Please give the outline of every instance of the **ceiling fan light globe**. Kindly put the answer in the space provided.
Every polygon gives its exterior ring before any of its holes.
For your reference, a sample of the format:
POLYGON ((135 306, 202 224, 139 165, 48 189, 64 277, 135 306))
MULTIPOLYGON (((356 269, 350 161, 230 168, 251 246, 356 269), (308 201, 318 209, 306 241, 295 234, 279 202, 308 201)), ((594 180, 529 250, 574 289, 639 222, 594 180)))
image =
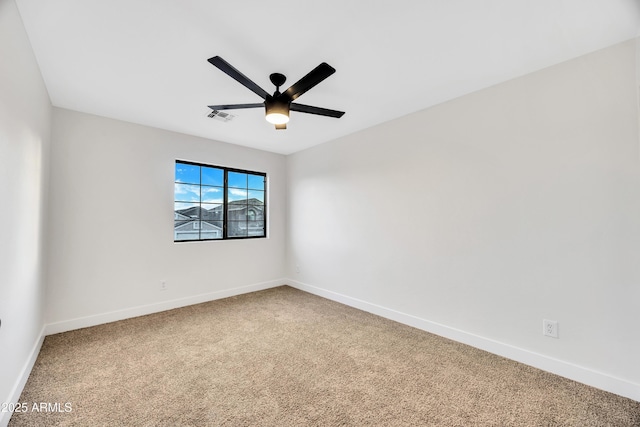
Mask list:
POLYGON ((265 117, 268 122, 275 125, 280 124, 285 124, 289 122, 289 117, 288 115, 281 112, 268 112, 265 117))

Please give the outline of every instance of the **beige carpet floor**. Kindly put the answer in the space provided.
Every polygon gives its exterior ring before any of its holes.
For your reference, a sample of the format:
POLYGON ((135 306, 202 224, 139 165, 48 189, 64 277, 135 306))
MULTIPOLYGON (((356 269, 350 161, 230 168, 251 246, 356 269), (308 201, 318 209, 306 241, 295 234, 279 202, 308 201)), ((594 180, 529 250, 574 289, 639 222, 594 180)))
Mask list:
POLYGON ((47 337, 20 399, 30 410, 13 415, 9 426, 422 426, 640 426, 640 403, 623 398, 385 319, 285 286, 258 292, 47 337), (44 411, 33 411, 33 404, 49 404, 44 411))

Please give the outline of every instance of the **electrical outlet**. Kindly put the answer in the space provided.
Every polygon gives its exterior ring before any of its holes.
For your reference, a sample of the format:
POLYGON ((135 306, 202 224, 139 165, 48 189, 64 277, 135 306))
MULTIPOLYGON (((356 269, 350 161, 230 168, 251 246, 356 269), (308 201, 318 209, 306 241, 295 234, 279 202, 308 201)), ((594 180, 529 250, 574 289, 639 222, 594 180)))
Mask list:
POLYGON ((161 280, 160 283, 160 291, 166 291, 168 287, 167 284, 166 280, 161 280))
POLYGON ((555 338, 559 338, 558 329, 558 323, 559 322, 545 319, 543 321, 543 335, 555 338))

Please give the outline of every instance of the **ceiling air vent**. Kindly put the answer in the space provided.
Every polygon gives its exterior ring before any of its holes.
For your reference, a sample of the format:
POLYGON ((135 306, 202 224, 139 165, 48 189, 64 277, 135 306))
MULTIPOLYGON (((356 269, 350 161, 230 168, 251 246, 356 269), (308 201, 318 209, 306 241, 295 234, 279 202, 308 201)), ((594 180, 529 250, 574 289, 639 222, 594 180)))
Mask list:
POLYGON ((231 120, 237 116, 230 114, 223 111, 216 110, 212 110, 210 114, 208 114, 208 118, 213 118, 219 121, 227 122, 231 120))

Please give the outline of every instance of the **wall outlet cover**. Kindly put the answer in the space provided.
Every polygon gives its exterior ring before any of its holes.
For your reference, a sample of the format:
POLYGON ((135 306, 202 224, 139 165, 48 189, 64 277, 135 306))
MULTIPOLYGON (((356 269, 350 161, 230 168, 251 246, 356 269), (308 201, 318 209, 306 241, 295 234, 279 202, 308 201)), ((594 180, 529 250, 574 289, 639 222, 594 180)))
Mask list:
POLYGON ((543 335, 555 338, 559 338, 558 329, 558 322, 556 321, 551 320, 543 319, 543 335))

